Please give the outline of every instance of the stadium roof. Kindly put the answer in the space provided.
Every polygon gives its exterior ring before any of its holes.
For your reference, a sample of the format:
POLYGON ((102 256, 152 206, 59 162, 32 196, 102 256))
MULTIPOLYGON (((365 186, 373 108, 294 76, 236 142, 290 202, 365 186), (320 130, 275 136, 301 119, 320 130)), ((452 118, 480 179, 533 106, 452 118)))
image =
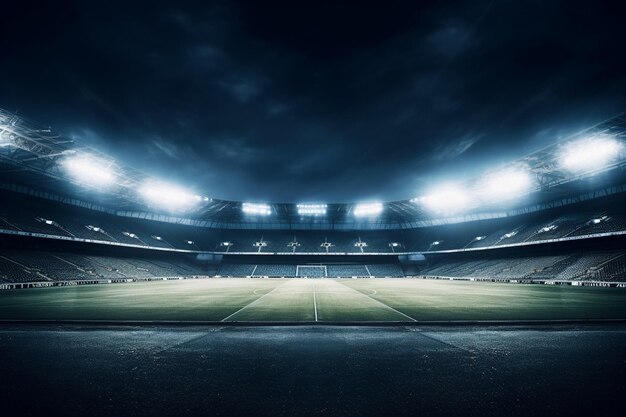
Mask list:
POLYGON ((120 214, 192 222, 218 227, 318 228, 407 227, 484 218, 499 217, 623 191, 626 180, 623 169, 626 164, 626 119, 623 114, 609 119, 544 148, 492 170, 479 178, 459 181, 453 195, 441 193, 439 203, 460 207, 459 193, 466 193, 470 203, 461 210, 441 212, 429 210, 425 196, 363 207, 364 202, 340 203, 313 202, 309 214, 295 203, 251 202, 248 210, 243 210, 244 202, 223 200, 212 197, 209 190, 169 189, 162 182, 95 149, 83 146, 78 142, 7 111, 0 110, 0 179, 4 188, 51 195, 64 199, 72 199, 120 214), (484 183, 485 178, 496 178, 496 197, 512 189, 513 185, 506 175, 512 170, 523 171, 529 178, 528 186, 511 199, 481 201, 468 191, 489 188, 484 183), (164 199, 168 193, 174 193, 169 206, 146 198, 145 183, 156 182, 155 195, 164 199), (178 203, 188 197, 193 204, 172 209, 171 203, 178 203), (78 158, 79 163, 77 171, 68 169, 68 161, 73 162, 78 158), (98 180, 86 182, 79 177, 85 170, 87 177, 98 180), (316 205, 324 205, 320 212, 316 205))

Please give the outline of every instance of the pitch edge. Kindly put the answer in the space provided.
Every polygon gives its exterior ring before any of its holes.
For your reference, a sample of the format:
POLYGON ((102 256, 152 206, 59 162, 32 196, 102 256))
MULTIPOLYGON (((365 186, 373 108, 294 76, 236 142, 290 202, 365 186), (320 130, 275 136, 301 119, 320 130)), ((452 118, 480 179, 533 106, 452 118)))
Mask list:
POLYGON ((0 320, 0 326, 19 325, 70 325, 93 326, 198 326, 223 327, 255 327, 288 326, 292 327, 303 326, 384 327, 455 326, 459 327, 466 326, 542 326, 567 325, 594 324, 626 324, 626 318, 622 319, 570 319, 548 320, 461 320, 439 321, 225 321, 185 321, 163 320, 28 320, 0 320))

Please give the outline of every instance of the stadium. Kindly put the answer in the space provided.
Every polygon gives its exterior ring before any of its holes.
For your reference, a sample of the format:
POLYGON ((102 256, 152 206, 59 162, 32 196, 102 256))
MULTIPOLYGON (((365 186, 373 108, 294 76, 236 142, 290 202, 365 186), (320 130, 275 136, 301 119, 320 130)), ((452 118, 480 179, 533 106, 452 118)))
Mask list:
MULTIPOLYGON (((376 7, 363 9, 364 27, 354 21, 355 39, 344 23, 355 9, 307 7, 304 27, 317 28, 315 21, 325 21, 331 34, 290 38, 300 27, 277 17, 299 14, 283 4, 275 12, 241 4, 193 9, 125 8, 135 21, 119 22, 124 39, 71 28, 72 42, 62 34, 42 42, 62 51, 83 35, 88 48, 70 47, 81 63, 68 70, 62 58, 50 70, 63 85, 61 94, 25 79, 15 69, 15 85, 0 88, 0 396, 9 415, 619 415, 626 390, 626 116, 620 83, 611 84, 603 104, 576 107, 585 116, 568 124, 557 113, 541 116, 545 91, 500 120, 489 103, 473 121, 490 133, 473 134, 470 117, 459 123, 462 139, 434 139, 449 132, 450 114, 469 113, 442 96, 420 110, 387 92, 409 64, 408 53, 424 54, 430 47, 442 54, 434 75, 425 76, 427 87, 413 81, 400 87, 413 102, 456 83, 449 75, 457 65, 465 71, 464 84, 479 85, 478 107, 490 97, 496 102, 498 80, 471 79, 473 60, 464 56, 485 39, 495 15, 510 16, 502 5, 402 6, 407 16, 376 7), (125 46, 141 38, 147 51, 154 47, 133 25, 149 25, 160 50, 145 54, 147 68, 123 90, 124 75, 134 73, 130 66, 120 71, 102 63, 128 53, 120 62, 134 62, 137 49, 125 46), (396 127, 410 118, 432 138, 405 140, 368 136, 379 125, 400 137, 405 130, 396 127), (280 74, 288 92, 264 99, 274 81, 251 75, 252 69, 280 74), (362 72, 368 83, 376 79, 383 94, 369 85, 349 99, 343 86, 362 72), (255 58, 240 74, 226 55, 227 46, 255 58), (430 32, 428 24, 415 51, 406 37, 417 36, 423 23, 444 21, 447 29, 430 32), (162 49, 182 47, 181 27, 194 44, 184 55, 169 51, 167 68, 162 49), (282 64, 313 75, 295 83, 282 64), (76 87, 79 100, 62 103, 68 85, 76 87), (361 101, 377 103, 372 113, 359 113, 361 101), (287 105, 303 85, 316 87, 287 105), (328 91, 324 104, 330 111, 310 105, 328 91), (334 137, 327 125, 357 138, 334 137), (319 125, 303 121, 314 108, 319 125), (447 16, 467 16, 467 27, 447 16), (100 97, 89 88, 103 83, 100 97), (198 73, 219 81, 200 82, 198 73), (102 67, 90 68, 88 55, 102 67)), ((114 27, 106 10, 69 6, 72 18, 47 10, 65 23, 92 22, 97 27, 114 27)), ((31 55, 9 52, 23 72, 32 67, 31 55)), ((42 34, 49 23, 38 11, 19 10, 41 24, 42 34)), ((590 105, 598 98, 579 87, 590 105)), ((28 40, 22 42, 33 51, 40 51, 28 40)))

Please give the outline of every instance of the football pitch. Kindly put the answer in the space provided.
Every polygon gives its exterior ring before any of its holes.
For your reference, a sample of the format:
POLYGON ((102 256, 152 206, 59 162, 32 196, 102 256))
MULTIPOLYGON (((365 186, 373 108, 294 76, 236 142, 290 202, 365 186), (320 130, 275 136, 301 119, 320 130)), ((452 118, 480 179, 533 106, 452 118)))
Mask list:
POLYGON ((394 322, 546 320, 626 319, 626 290, 613 288, 581 287, 410 279, 199 279, 194 280, 159 281, 118 284, 73 286, 4 291, 0 293, 0 320, 91 320, 116 321, 255 322, 349 323, 356 322, 394 322))

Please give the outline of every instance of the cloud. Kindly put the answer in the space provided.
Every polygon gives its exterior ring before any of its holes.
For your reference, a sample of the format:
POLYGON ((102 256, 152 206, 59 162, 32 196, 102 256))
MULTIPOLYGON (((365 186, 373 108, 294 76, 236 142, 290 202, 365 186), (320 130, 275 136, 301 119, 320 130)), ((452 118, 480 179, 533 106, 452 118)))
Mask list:
POLYGON ((437 148, 433 154, 432 160, 439 162, 452 160, 459 157, 466 152, 480 140, 483 135, 467 134, 459 138, 437 148))

